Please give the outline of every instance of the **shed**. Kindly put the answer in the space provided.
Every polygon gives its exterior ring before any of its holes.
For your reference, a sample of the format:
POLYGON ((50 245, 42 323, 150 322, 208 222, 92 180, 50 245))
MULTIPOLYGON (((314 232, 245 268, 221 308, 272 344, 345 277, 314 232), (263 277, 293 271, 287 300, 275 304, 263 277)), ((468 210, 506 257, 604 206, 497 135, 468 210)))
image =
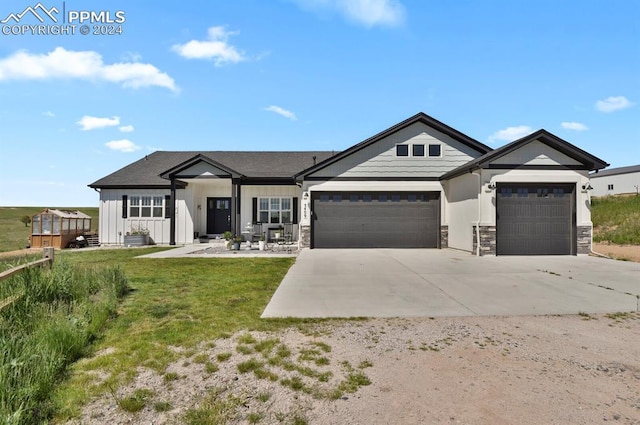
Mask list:
POLYGON ((54 209, 46 209, 32 216, 32 224, 31 247, 44 247, 65 248, 78 236, 90 233, 91 229, 91 217, 79 211, 69 211, 54 209))

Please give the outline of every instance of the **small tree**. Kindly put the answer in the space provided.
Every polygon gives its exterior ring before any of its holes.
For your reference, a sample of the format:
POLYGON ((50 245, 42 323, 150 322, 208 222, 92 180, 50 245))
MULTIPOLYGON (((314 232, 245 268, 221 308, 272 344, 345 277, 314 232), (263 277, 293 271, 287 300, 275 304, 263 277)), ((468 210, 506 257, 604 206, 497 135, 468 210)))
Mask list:
POLYGON ((31 222, 31 217, 27 215, 21 217, 20 221, 25 224, 25 227, 29 227, 28 226, 31 222))

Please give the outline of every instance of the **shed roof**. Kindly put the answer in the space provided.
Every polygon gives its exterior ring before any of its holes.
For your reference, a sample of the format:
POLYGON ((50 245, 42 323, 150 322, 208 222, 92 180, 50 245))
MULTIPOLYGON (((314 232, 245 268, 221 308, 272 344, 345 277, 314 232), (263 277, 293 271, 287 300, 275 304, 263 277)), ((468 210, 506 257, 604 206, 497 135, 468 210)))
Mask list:
POLYGON ((635 173, 640 173, 640 165, 633 165, 635 166, 630 166, 614 168, 603 170, 596 173, 591 174, 591 178, 597 178, 616 175, 622 174, 635 173))
POLYGON ((78 210, 74 211, 54 209, 46 209, 33 215, 38 215, 43 213, 47 213, 52 214, 58 216, 62 218, 73 218, 90 219, 92 217, 78 210))

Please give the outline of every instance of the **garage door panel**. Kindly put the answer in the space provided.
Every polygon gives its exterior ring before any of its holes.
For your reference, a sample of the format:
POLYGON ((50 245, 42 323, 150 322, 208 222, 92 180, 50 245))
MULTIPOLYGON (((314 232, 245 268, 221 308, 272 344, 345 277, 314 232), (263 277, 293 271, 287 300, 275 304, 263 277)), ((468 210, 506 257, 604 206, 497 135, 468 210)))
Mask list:
POLYGON ((575 226, 573 222, 575 199, 574 190, 575 186, 568 184, 499 184, 497 190, 497 255, 564 255, 573 253, 573 242, 575 238, 575 226))
POLYGON ((312 197, 313 209, 313 226, 312 235, 314 248, 319 248, 412 247, 437 247, 439 240, 439 193, 427 192, 406 193, 396 192, 354 192, 328 193, 314 193, 312 197))

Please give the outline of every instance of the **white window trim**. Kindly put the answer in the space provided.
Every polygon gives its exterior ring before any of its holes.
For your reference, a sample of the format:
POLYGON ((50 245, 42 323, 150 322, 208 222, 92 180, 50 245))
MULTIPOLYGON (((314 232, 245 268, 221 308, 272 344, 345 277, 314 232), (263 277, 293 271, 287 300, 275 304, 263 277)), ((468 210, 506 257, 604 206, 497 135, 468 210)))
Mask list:
POLYGON ((165 205, 165 195, 148 195, 128 195, 128 219, 163 220, 165 219, 165 211, 168 205, 165 205), (142 216, 143 208, 150 208, 150 216, 142 216), (143 202, 143 198, 149 198, 149 204, 144 206, 143 202), (156 208, 160 208, 160 215, 156 216, 154 213, 156 208), (160 204, 156 204, 156 200, 160 200, 160 204), (132 214, 137 210, 137 215, 132 214), (137 201, 137 205, 134 205, 134 201, 137 201))
POLYGON ((274 196, 268 197, 262 196, 264 197, 258 197, 257 212, 257 217, 260 222, 264 225, 265 224, 275 225, 282 224, 287 224, 292 223, 294 219, 293 214, 293 197, 281 196, 274 196), (278 215, 278 222, 276 223, 271 222, 271 213, 277 211, 278 215), (289 212, 290 219, 286 222, 282 220, 282 212, 289 212), (279 200, 278 205, 279 205, 278 209, 272 209, 272 200, 277 200, 275 199, 279 200), (288 200, 289 205, 288 209, 282 209, 283 200, 288 200), (268 209, 262 209, 262 200, 267 200, 268 209), (261 221, 262 213, 267 213, 267 221, 261 221))

